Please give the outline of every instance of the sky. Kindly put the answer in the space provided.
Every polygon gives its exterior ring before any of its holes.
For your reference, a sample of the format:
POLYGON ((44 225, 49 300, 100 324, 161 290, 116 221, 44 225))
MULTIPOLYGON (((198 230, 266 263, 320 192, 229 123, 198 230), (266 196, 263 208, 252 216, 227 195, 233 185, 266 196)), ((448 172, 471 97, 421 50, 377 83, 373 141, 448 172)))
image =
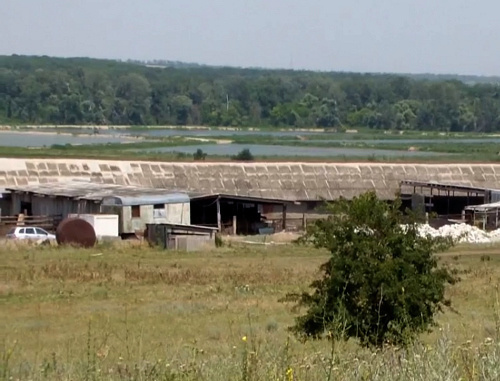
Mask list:
POLYGON ((175 0, 0 0, 0 55, 13 54, 148 60, 159 59, 217 65, 315 70, 326 71, 500 75, 500 0, 175 0))

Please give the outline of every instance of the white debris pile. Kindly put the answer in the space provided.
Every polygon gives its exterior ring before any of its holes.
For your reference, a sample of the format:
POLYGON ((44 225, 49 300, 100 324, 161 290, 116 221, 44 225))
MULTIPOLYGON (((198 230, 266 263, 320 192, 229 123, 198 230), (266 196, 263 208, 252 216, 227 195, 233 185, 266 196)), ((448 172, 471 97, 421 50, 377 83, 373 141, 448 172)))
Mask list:
POLYGON ((490 240, 493 242, 499 242, 500 240, 500 229, 498 229, 493 231, 489 233, 490 237, 490 240))
POLYGON ((474 226, 462 223, 462 224, 445 225, 436 230, 427 224, 419 225, 418 227, 418 231, 421 236, 442 237, 451 237, 455 243, 488 243, 500 240, 500 229, 488 233, 474 226))

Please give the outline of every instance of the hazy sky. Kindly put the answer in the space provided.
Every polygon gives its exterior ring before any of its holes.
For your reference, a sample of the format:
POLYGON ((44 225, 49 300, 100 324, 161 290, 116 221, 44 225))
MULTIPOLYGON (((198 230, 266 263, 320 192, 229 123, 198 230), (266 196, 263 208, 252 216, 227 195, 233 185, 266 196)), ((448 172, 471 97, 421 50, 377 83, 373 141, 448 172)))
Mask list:
POLYGON ((273 67, 302 69, 383 72, 442 73, 490 75, 500 75, 500 0, 185 0, 0 0, 0 54, 25 54, 59 56, 85 56, 102 58, 163 59, 222 65, 273 67))

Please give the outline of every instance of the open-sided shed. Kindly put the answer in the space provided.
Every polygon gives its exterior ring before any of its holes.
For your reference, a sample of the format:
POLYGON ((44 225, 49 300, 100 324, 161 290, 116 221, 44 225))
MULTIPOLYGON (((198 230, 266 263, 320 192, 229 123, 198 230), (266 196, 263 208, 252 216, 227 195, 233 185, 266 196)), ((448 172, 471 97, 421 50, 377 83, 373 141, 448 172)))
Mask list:
POLYGON ((463 184, 459 184, 430 181, 409 180, 405 180, 400 183, 401 194, 403 199, 408 201, 408 206, 411 204, 412 209, 423 209, 427 212, 434 212, 439 215, 448 216, 453 215, 460 216, 465 207, 472 205, 485 204, 493 201, 500 197, 500 191, 494 189, 463 184))
POLYGON ((236 235, 237 234, 256 234, 277 229, 267 225, 264 221, 265 212, 274 212, 277 208, 281 210, 282 219, 282 223, 279 229, 286 228, 287 201, 281 200, 256 197, 239 196, 226 194, 210 194, 208 195, 191 195, 191 220, 194 224, 214 227, 223 233, 236 235))
POLYGON ((484 230, 492 230, 500 228, 500 201, 497 202, 485 204, 477 205, 472 205, 465 207, 464 211, 467 219, 471 221, 475 225, 480 224, 484 230))

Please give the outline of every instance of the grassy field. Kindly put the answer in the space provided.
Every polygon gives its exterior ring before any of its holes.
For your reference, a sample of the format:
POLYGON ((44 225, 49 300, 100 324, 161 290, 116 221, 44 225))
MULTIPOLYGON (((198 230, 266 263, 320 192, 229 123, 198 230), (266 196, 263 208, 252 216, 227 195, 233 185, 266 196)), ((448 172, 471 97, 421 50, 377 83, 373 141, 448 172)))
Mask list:
POLYGON ((498 380, 500 376, 500 331, 499 322, 500 246, 459 247, 441 255, 441 263, 452 268, 462 281, 448 290, 454 308, 439 316, 439 326, 408 350, 391 348, 375 353, 359 348, 354 341, 343 343, 314 342, 302 343, 289 336, 287 329, 296 315, 291 306, 277 301, 288 292, 306 290, 308 285, 318 274, 318 266, 328 257, 326 252, 290 245, 268 246, 241 246, 237 243, 206 253, 166 252, 138 245, 103 246, 88 250, 67 248, 15 246, 0 242, 0 379, 11 380, 367 380, 498 380))

